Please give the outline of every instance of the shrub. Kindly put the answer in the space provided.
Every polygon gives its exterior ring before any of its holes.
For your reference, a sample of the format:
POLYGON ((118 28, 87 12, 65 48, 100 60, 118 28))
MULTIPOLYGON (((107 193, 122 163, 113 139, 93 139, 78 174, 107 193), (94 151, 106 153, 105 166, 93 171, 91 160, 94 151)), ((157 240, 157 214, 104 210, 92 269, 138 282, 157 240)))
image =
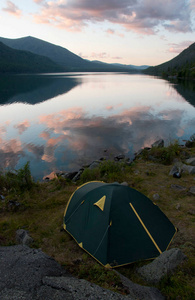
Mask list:
POLYGON ((143 150, 143 155, 142 153, 143 158, 149 160, 153 160, 163 164, 168 165, 172 163, 174 158, 178 156, 179 155, 181 150, 177 141, 174 141, 176 142, 170 144, 169 146, 160 148, 161 147, 152 147, 149 151, 147 150, 143 150))
POLYGON ((81 182, 94 181, 94 180, 111 182, 114 181, 121 181, 121 178, 124 178, 125 172, 127 167, 125 163, 123 162, 117 162, 109 160, 107 161, 101 162, 97 168, 90 170, 89 168, 85 169, 81 176, 81 182))
POLYGON ((18 192, 24 192, 25 190, 29 190, 34 184, 34 182, 31 175, 29 163, 28 161, 24 166, 24 167, 16 171, 17 170, 11 171, 9 171, 5 173, 1 173, 0 176, 0 190, 4 190, 9 193, 9 192, 13 191, 18 192))

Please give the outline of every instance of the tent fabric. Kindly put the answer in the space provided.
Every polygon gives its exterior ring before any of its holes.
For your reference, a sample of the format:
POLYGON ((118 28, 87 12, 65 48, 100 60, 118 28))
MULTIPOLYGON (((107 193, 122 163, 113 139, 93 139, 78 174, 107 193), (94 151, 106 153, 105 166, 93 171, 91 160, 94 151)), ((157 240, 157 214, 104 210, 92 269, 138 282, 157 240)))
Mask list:
POLYGON ((115 183, 107 184, 108 183, 94 181, 83 185, 76 190, 70 198, 64 213, 64 228, 75 240, 80 246, 102 264, 107 267, 115 267, 146 259, 154 258, 167 249, 176 231, 176 229, 162 211, 148 198, 141 193, 132 188, 115 183))

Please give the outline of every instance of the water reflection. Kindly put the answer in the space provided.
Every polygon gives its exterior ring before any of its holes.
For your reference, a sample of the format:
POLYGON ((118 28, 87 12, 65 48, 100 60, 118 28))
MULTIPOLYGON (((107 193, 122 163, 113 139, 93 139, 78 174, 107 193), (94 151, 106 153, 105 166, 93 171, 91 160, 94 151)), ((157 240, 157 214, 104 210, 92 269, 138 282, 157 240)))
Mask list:
MULTIPOLYGON (((150 78, 130 75, 101 75, 101 77, 91 75, 85 79, 78 76, 68 77, 76 88, 69 93, 59 94, 63 89, 68 90, 63 77, 51 78, 49 90, 56 86, 60 87, 53 92, 56 96, 49 100, 35 105, 19 104, 13 104, 0 106, 0 168, 21 168, 27 160, 29 161, 34 178, 41 179, 47 174, 57 170, 70 171, 76 170, 84 164, 89 163, 93 160, 105 155, 104 149, 109 150, 106 155, 112 156, 123 153, 130 157, 140 148, 151 145, 155 140, 162 138, 166 141, 177 139, 188 139, 195 131, 195 108, 183 99, 172 86, 164 81, 150 78)), ((21 87, 19 92, 8 99, 14 99, 23 93, 21 87)), ((31 97, 35 102, 34 93, 36 89, 32 89, 31 97)), ((44 89, 39 86, 38 90, 44 89)), ((48 77, 45 82, 49 82, 48 77)), ((47 91, 47 86, 43 87, 47 91)))
POLYGON ((183 80, 180 79, 180 80, 173 81, 173 80, 169 82, 171 82, 174 89, 187 101, 192 105, 195 106, 195 81, 183 80))
POLYGON ((6 75, 2 75, 0 78, 0 104, 9 104, 15 102, 22 102, 32 104, 36 104, 43 101, 53 98, 57 96, 68 92, 75 87, 80 84, 81 84, 81 80, 77 78, 66 76, 58 76, 52 75, 54 76, 34 75, 20 75, 16 76, 6 75))

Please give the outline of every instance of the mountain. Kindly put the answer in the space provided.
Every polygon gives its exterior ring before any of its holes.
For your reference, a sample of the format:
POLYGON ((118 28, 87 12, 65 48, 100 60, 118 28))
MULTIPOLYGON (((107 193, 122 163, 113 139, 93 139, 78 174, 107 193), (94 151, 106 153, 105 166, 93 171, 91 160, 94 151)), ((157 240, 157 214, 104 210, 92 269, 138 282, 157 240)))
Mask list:
POLYGON ((177 56, 169 61, 159 65, 152 67, 150 67, 144 71, 146 74, 155 75, 171 76, 182 77, 190 77, 195 78, 195 42, 188 47, 188 48, 184 50, 177 56))
POLYGON ((0 73, 10 72, 13 73, 27 73, 31 72, 32 73, 37 72, 41 73, 42 72, 58 72, 63 69, 58 65, 48 58, 43 56, 37 55, 27 51, 16 50, 7 46, 1 42, 0 43, 0 73))
POLYGON ((109 64, 96 61, 91 61, 83 59, 65 48, 53 44, 30 36, 26 37, 15 39, 9 39, 0 37, 0 41, 6 45, 12 48, 19 50, 23 50, 32 52, 32 53, 44 56, 50 59, 54 62, 63 67, 64 71, 105 71, 131 71, 136 69, 126 65, 118 64, 109 64))
POLYGON ((117 63, 112 63, 110 64, 106 63, 96 60, 95 60, 91 62, 98 64, 102 64, 103 66, 103 64, 108 66, 112 66, 116 68, 116 67, 118 68, 122 68, 123 70, 130 71, 137 71, 135 70, 139 71, 147 69, 150 66, 146 65, 139 66, 133 65, 128 65, 117 63))
POLYGON ((122 66, 121 67, 130 69, 141 70, 139 71, 144 70, 150 67, 149 65, 143 65, 139 66, 133 65, 128 65, 116 63, 112 65, 118 66, 122 66))

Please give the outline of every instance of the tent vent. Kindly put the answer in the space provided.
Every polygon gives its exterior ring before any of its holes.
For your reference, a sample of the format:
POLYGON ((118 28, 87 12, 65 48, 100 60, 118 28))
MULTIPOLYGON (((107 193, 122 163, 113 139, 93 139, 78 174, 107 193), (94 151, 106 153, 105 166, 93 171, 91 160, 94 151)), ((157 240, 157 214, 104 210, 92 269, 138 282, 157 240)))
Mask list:
POLYGON ((93 204, 99 207, 102 211, 104 210, 105 200, 106 200, 106 196, 103 196, 102 198, 95 203, 93 204))

